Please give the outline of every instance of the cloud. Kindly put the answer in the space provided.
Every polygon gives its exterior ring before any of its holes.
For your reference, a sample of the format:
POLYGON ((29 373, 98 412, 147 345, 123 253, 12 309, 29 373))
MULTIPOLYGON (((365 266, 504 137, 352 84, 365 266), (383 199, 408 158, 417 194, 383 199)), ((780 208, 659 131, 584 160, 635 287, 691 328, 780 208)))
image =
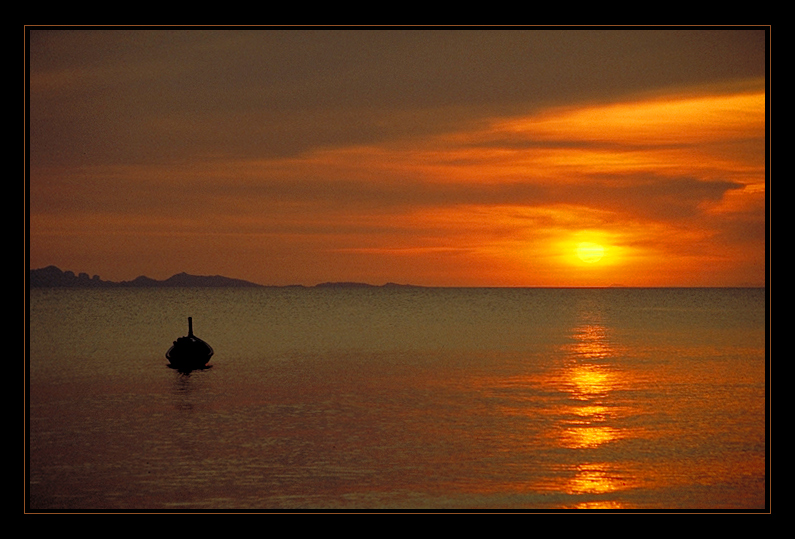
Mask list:
POLYGON ((109 163, 164 162, 221 155, 240 157, 291 156, 319 147, 377 143, 396 138, 451 131, 496 114, 524 113, 555 104, 616 100, 636 92, 764 76, 764 31, 674 31, 498 30, 479 31, 307 31, 285 30, 239 31, 63 31, 33 30, 30 51, 31 156, 34 163, 109 163))
POLYGON ((756 30, 626 31, 489 30, 485 31, 33 31, 30 40, 30 194, 32 258, 121 281, 157 270, 216 274, 246 264, 249 274, 233 276, 266 283, 301 276, 302 282, 336 279, 321 272, 334 267, 342 281, 373 274, 394 281, 412 282, 412 271, 444 281, 487 283, 498 274, 500 283, 577 282, 557 250, 591 234, 605 239, 627 264, 620 282, 641 282, 646 268, 686 259, 674 273, 681 278, 694 268, 693 253, 710 251, 710 260, 732 258, 756 269, 765 252, 759 241, 765 191, 765 32, 756 30), (57 259, 107 260, 115 272, 134 264, 130 275, 109 274, 102 267, 66 266, 57 259), (259 260, 277 260, 280 268, 260 268, 259 260), (191 254, 194 245, 203 253, 223 252, 223 257, 191 254))

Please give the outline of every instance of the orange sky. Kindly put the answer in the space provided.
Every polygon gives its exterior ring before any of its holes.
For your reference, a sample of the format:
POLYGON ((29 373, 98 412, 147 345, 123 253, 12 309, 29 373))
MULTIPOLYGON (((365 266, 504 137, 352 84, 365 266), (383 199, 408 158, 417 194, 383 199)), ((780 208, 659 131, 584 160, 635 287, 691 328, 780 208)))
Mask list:
POLYGON ((354 31, 337 35, 290 33, 164 33, 155 40, 138 32, 34 32, 30 44, 30 268, 53 265, 118 281, 142 275, 162 279, 179 272, 240 278, 264 284, 313 284, 326 281, 398 282, 437 286, 759 286, 765 284, 765 32, 714 33, 534 32, 456 33, 452 36, 354 31), (660 63, 659 73, 627 69, 639 49, 660 63), (585 242, 600 246, 598 260, 582 261, 576 250, 585 242), (403 60, 405 56, 431 64, 427 71, 403 60), (597 73, 582 51, 604 62, 597 73), (347 50, 344 61, 316 59, 347 50), (707 67, 703 51, 722 54, 707 67), (490 46, 504 55, 475 57, 490 46), (549 68, 553 52, 565 58, 549 68), (628 56, 611 65, 617 50, 628 56), (672 54, 680 45, 692 54, 672 54), (252 68, 252 49, 261 61, 252 68), (644 47, 625 47, 627 39, 644 47))

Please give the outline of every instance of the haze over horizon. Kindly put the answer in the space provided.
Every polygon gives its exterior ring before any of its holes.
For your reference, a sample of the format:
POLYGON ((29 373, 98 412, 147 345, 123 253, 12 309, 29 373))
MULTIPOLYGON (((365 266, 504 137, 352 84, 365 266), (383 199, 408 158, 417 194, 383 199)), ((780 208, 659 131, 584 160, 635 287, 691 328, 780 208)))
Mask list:
POLYGON ((295 29, 75 30, 37 27, 29 31, 29 268, 55 267, 124 282, 142 275, 161 280, 178 273, 225 276, 265 285, 315 284, 333 281, 406 283, 429 286, 764 286, 766 255, 766 31, 757 29, 579 30, 299 30, 295 29))

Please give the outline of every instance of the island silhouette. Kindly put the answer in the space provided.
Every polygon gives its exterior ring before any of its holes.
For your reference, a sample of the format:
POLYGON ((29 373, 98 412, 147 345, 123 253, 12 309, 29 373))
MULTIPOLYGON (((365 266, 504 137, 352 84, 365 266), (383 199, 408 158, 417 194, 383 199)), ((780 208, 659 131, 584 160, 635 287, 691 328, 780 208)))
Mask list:
MULTIPOLYGON (((247 281, 218 275, 208 276, 191 275, 184 272, 176 274, 164 280, 157 280, 144 276, 140 276, 130 281, 122 281, 118 282, 102 280, 97 274, 90 277, 87 273, 76 274, 72 271, 64 271, 53 265, 43 268, 29 270, 29 288, 59 287, 84 288, 106 288, 121 287, 134 288, 157 287, 263 287, 276 288, 247 281)), ((314 286, 320 288, 352 288, 379 287, 377 285, 355 282, 324 282, 314 286)), ((387 283, 382 287, 413 287, 416 285, 405 285, 393 283, 387 283)), ((288 285, 284 287, 304 287, 304 285, 288 285)))
POLYGON ((179 273, 165 280, 157 280, 144 276, 140 276, 130 281, 115 282, 102 280, 97 274, 91 277, 86 273, 75 274, 71 271, 63 271, 52 265, 45 268, 30 270, 29 275, 29 284, 30 288, 43 287, 84 287, 98 288, 121 287, 258 287, 262 285, 242 280, 219 276, 198 276, 185 273, 179 273))

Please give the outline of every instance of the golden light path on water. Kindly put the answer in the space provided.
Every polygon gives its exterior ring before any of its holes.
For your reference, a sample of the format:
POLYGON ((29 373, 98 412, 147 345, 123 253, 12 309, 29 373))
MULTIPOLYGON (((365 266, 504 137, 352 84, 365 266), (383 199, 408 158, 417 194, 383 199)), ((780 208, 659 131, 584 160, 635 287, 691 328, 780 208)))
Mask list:
MULTIPOLYGON (((541 434, 544 443, 571 452, 567 462, 555 463, 540 481, 531 484, 515 485, 518 490, 582 496, 584 500, 565 507, 580 509, 621 509, 632 508, 624 502, 615 499, 609 495, 621 491, 649 486, 649 481, 654 481, 628 463, 614 460, 600 459, 600 449, 619 441, 628 441, 643 434, 637 429, 628 427, 622 419, 640 413, 633 405, 617 395, 618 391, 637 389, 638 381, 615 361, 617 355, 621 353, 621 346, 615 343, 597 307, 595 312, 588 309, 582 310, 579 322, 571 328, 569 342, 557 348, 559 366, 538 373, 491 381, 502 388, 557 393, 557 397, 550 399, 543 413, 551 423, 541 434)), ((520 407, 508 406, 502 411, 508 415, 537 414, 537 408, 524 410, 520 407)), ((522 442, 519 438, 508 444, 522 442)), ((538 442, 527 440, 532 445, 538 442)))
MULTIPOLYGON (((622 413, 621 407, 611 406, 613 392, 632 383, 627 375, 610 363, 610 358, 616 354, 605 326, 600 323, 598 315, 596 320, 589 320, 575 327, 572 333, 573 343, 563 349, 566 356, 563 369, 554 378, 553 383, 570 395, 570 419, 564 421, 558 438, 561 446, 574 449, 592 449, 633 435, 628 429, 614 426, 617 415, 622 413)), ((640 485, 639 481, 618 468, 615 463, 585 461, 575 466, 576 474, 560 489, 570 494, 605 494, 640 485)), ((587 508, 616 508, 612 501, 587 502, 587 508)))

